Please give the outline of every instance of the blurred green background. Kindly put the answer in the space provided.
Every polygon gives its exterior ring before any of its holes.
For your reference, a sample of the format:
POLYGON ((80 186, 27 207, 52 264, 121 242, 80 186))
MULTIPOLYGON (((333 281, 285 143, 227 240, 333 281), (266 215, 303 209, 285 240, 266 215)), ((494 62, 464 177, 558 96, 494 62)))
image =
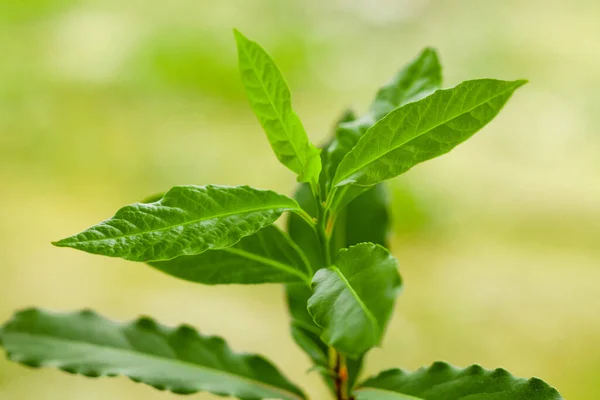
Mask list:
MULTIPOLYGON (((130 319, 140 314, 150 314, 167 324, 192 323, 205 333, 224 335, 234 349, 261 353, 276 361, 292 380, 307 385, 313 398, 324 398, 325 390, 316 374, 305 374, 310 364, 288 335, 287 317, 280 286, 246 287, 205 287, 178 281, 141 265, 52 247, 49 243, 111 216, 117 208, 178 184, 247 184, 291 194, 295 185, 292 174, 278 164, 248 106, 237 72, 232 26, 263 44, 273 55, 291 84, 294 105, 314 142, 323 142, 337 116, 349 105, 363 112, 377 88, 426 45, 437 47, 442 55, 447 87, 469 78, 530 79, 489 127, 450 154, 420 166, 388 184, 392 194, 395 227, 393 247, 406 283, 382 349, 370 352, 366 373, 397 366, 413 369, 440 359, 462 366, 477 362, 488 368, 501 366, 522 377, 539 376, 558 388, 566 399, 600 399, 600 135, 600 2, 592 0, 419 1, 415 0, 227 0, 209 1, 187 0, 4 0, 0 2, 0 236, 0 320, 7 320, 14 310, 35 304, 60 311, 91 307, 114 319, 130 319)), ((33 371, 0 359, 0 399, 173 399, 178 397, 121 379, 92 380, 51 370, 33 371)))

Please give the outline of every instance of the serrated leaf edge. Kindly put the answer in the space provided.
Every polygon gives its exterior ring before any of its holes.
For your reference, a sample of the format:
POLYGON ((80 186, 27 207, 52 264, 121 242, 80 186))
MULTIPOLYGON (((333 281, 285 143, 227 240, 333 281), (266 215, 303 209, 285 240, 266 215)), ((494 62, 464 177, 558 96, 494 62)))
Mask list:
POLYGON ((528 379, 524 378, 520 378, 513 375, 504 368, 497 368, 493 370, 484 369, 480 364, 473 364, 465 368, 459 368, 443 361, 436 361, 428 367, 423 367, 417 370, 413 371, 397 368, 389 369, 381 372, 377 375, 364 381, 355 388, 352 392, 371 391, 376 391, 388 393, 394 393, 401 394, 408 399, 425 400, 421 398, 407 395, 393 391, 369 386, 363 386, 371 380, 376 380, 386 375, 399 373, 403 375, 408 375, 417 372, 424 372, 428 373, 443 370, 450 369, 457 373, 462 373, 472 375, 480 375, 486 373, 490 373, 495 375, 507 377, 516 381, 525 382, 530 386, 538 385, 543 385, 545 389, 549 389, 562 400, 562 397, 556 389, 539 378, 533 377, 528 379))
MULTIPOLYGON (((44 361, 36 359, 30 359, 22 354, 6 350, 7 358, 12 361, 34 368, 51 367, 73 374, 78 374, 89 378, 110 377, 119 376, 115 374, 103 374, 99 371, 91 369, 86 370, 69 367, 68 363, 60 365, 55 361, 44 361)), ((61 313, 33 308, 28 308, 19 311, 0 329, 0 333, 5 333, 6 329, 14 322, 19 315, 30 312, 60 315, 92 315, 123 327, 144 324, 147 329, 151 326, 156 327, 160 325, 153 318, 142 316, 129 322, 118 322, 109 320, 95 311, 88 309, 70 313, 61 313)), ((209 368, 180 360, 163 358, 153 355, 144 353, 142 357, 154 358, 177 364, 182 364, 197 369, 215 371, 219 374, 232 376, 240 380, 249 382, 256 386, 260 386, 298 400, 302 400, 306 398, 290 391, 226 371, 209 368)), ((163 385, 153 385, 136 376, 121 374, 134 382, 148 385, 158 390, 171 392, 177 394, 192 394, 206 391, 201 389, 191 391, 187 388, 167 387, 163 385)), ((182 324, 174 328, 167 328, 179 332, 185 330, 197 337, 206 340, 225 343, 224 338, 217 336, 205 336, 201 334, 194 328, 186 324, 182 324)), ((249 353, 231 351, 234 355, 256 360, 272 365, 273 364, 261 356, 249 353)), ((19 333, 9 333, 13 335, 20 335, 36 337, 43 337, 58 341, 66 341, 49 335, 35 335, 19 333)), ((138 354, 132 351, 94 344, 90 345, 100 348, 104 347, 113 351, 138 354)), ((236 396, 230 392, 209 392, 221 396, 236 396)), ((90 343, 72 340, 73 342, 90 343)))

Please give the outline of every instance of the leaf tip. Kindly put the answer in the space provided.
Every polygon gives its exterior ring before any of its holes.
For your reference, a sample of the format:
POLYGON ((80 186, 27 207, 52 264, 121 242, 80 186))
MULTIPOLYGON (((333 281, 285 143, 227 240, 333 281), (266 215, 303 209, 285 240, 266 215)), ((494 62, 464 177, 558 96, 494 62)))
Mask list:
POLYGON ((237 28, 233 28, 233 34, 236 41, 237 42, 244 41, 248 41, 248 38, 240 32, 237 28))
POLYGON ((68 240, 71 238, 67 238, 56 241, 52 241, 51 244, 52 245, 56 247, 70 247, 71 245, 70 241, 68 240))
POLYGON ((437 58, 439 58, 439 54, 436 48, 435 48, 431 46, 428 46, 424 48, 421 53, 423 55, 429 55, 434 56, 437 58))
POLYGON ((516 80, 515 83, 517 88, 522 86, 530 82, 526 79, 518 79, 520 80, 516 80))

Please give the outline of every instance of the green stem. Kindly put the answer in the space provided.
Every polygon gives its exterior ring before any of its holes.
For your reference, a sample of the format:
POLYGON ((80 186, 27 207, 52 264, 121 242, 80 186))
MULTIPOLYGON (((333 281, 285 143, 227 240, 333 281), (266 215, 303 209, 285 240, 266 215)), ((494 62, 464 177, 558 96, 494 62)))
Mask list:
POLYGON ((310 216, 307 212, 300 208, 300 209, 295 210, 291 211, 293 212, 300 217, 318 234, 315 220, 310 216))
MULTIPOLYGON (((331 243, 330 243, 337 216, 330 211, 331 201, 334 197, 332 193, 328 197, 327 201, 323 201, 319 194, 314 192, 317 205, 317 215, 315 227, 324 259, 325 267, 332 266, 331 243)), ((348 386, 348 372, 345 357, 332 347, 329 347, 330 363, 329 368, 333 377, 334 383, 336 400, 350 400, 348 386)))

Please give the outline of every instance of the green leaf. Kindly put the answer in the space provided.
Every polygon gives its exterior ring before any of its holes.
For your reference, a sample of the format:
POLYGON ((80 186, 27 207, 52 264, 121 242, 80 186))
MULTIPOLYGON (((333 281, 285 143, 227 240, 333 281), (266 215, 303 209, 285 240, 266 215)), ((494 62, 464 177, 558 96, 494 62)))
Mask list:
POLYGON ((90 311, 74 313, 56 314, 30 308, 17 314, 3 328, 2 337, 9 359, 33 367, 55 367, 68 372, 93 377, 122 375, 157 388, 180 394, 189 394, 202 391, 248 399, 274 398, 292 400, 304 399, 302 392, 285 378, 272 364, 259 356, 232 352, 221 338, 202 336, 189 326, 171 328, 159 325, 150 318, 141 318, 130 323, 119 323, 110 321, 90 311))
POLYGON ((332 239, 336 251, 339 249, 352 246, 364 242, 369 242, 381 245, 387 248, 390 223, 389 204, 387 193, 383 184, 378 184, 357 197, 348 204, 340 213, 337 219, 336 226, 333 232, 332 239))
POLYGON ((158 193, 148 196, 141 201, 139 202, 144 203, 153 203, 159 201, 163 197, 165 193, 158 193))
POLYGON ((463 369, 459 369, 442 362, 438 362, 427 368, 422 368, 414 372, 408 372, 397 369, 385 371, 361 384, 359 388, 354 391, 357 400, 447 400, 451 399, 488 400, 561 400, 562 398, 556 390, 537 378, 533 378, 528 380, 515 377, 502 368, 491 371, 476 365, 463 369))
POLYGON ((168 191, 160 200, 153 203, 138 203, 121 208, 113 217, 74 236, 52 243, 60 247, 70 247, 90 253, 122 258, 134 261, 162 261, 185 255, 195 255, 211 249, 222 249, 232 246, 242 239, 273 223, 285 211, 298 211, 299 207, 295 201, 272 191, 260 190, 244 186, 232 187, 209 185, 207 186, 177 186, 168 191))
POLYGON ((319 339, 322 332, 321 328, 315 324, 307 310, 307 301, 312 294, 312 290, 304 285, 296 284, 290 284, 286 286, 286 294, 288 306, 291 316, 291 329, 292 335, 297 344, 305 351, 316 365, 328 367, 328 346, 319 339))
MULTIPOLYGON (((321 367, 318 369, 325 382, 332 392, 334 392, 334 382, 330 371, 329 360, 329 347, 320 338, 322 333, 322 329, 316 325, 307 310, 307 302, 313 291, 304 285, 296 284, 290 284, 286 286, 286 295, 288 302, 288 308, 292 317, 291 326, 291 332, 294 340, 298 345, 310 358, 315 366, 321 367)), ((363 357, 356 358, 347 360, 348 378, 348 383, 349 387, 353 387, 359 377, 362 367, 363 361, 363 357)))
POLYGON ((317 148, 310 142, 301 121, 292 108, 290 91, 286 82, 280 71, 270 56, 261 46, 247 38, 238 31, 234 30, 238 50, 239 64, 241 75, 251 106, 266 134, 273 150, 279 161, 291 170, 299 175, 298 182, 309 182, 316 186, 321 170, 321 162, 317 148))
POLYGON ((439 89, 442 83, 442 68, 436 51, 432 48, 425 48, 418 56, 407 65, 387 84, 381 88, 377 94, 376 98, 370 108, 370 113, 376 116, 383 116, 396 108, 413 101, 419 100, 424 97, 439 89))
POLYGON ((356 358, 380 343, 394 306, 396 298, 401 288, 401 279, 397 270, 397 262, 384 247, 370 243, 362 243, 339 252, 333 266, 319 270, 313 278, 313 295, 308 301, 308 310, 317 325, 323 328, 322 338, 325 342, 348 356, 356 358))
POLYGON ((219 284, 246 284, 302 282, 310 284, 312 273, 310 266, 301 251, 284 232, 272 225, 264 228, 253 235, 244 238, 238 243, 232 247, 219 250, 210 250, 198 255, 188 256, 182 256, 171 260, 148 263, 153 267, 170 275, 193 282, 212 285, 219 284))
MULTIPOLYGON (((294 213, 290 213, 288 217, 287 226, 290 237, 306 255, 314 271, 324 266, 323 263, 324 257, 320 249, 321 245, 318 237, 313 229, 298 215, 294 213)), ((317 206, 309 184, 300 184, 297 189, 294 198, 302 209, 309 215, 315 219, 317 215, 317 206)))
POLYGON ((356 144, 362 135, 379 120, 392 110, 409 102, 421 99, 440 87, 442 82, 442 70, 437 53, 434 49, 426 48, 413 60, 396 74, 391 81, 379 90, 367 114, 359 118, 346 118, 338 125, 335 135, 335 139, 327 149, 328 161, 324 169, 329 177, 328 184, 333 178, 340 163, 344 157, 356 144))
POLYGON ((488 79, 465 81, 454 88, 439 91, 421 100, 408 104, 389 113, 366 132, 351 151, 344 157, 337 170, 333 185, 337 187, 350 184, 361 186, 370 186, 403 173, 419 163, 444 154, 469 138, 494 118, 515 90, 527 82, 522 80, 512 82, 488 79))

